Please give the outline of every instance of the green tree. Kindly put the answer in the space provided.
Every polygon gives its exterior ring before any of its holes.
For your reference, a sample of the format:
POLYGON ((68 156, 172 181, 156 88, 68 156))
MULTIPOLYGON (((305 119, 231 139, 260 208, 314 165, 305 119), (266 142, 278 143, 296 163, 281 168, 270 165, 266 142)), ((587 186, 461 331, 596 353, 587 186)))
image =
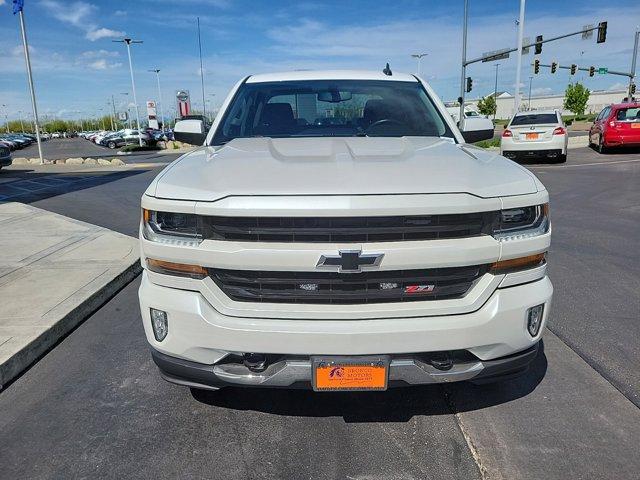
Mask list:
POLYGON ((497 106, 495 97, 493 95, 489 95, 480 99, 478 103, 478 111, 483 115, 490 116, 496 113, 497 106))
POLYGON ((583 115, 590 95, 590 91, 580 83, 578 82, 568 84, 565 93, 565 98, 562 106, 576 115, 583 115))

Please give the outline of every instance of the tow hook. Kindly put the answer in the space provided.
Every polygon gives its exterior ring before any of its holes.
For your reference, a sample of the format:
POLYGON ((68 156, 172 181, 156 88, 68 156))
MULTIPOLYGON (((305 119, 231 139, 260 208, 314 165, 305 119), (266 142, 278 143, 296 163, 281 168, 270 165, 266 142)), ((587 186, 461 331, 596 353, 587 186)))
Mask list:
POLYGON ((445 371, 450 370, 453 366, 453 361, 450 356, 446 353, 439 353, 431 357, 429 361, 431 365, 435 368, 439 370, 445 371))
POLYGON ((243 365, 253 372, 263 372, 266 368, 267 359, 265 355, 261 354, 253 353, 246 353, 243 357, 243 365))

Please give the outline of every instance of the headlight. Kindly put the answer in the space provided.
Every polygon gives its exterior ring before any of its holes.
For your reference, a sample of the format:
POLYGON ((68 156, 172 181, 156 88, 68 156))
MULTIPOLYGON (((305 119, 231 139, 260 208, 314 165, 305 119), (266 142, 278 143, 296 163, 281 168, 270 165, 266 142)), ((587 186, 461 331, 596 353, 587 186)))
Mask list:
POLYGON ((189 246, 196 246, 200 244, 203 238, 202 231, 202 225, 200 217, 194 214, 152 211, 143 209, 143 234, 145 239, 152 241, 176 245, 189 246))
POLYGON ((496 228, 494 227, 493 236, 500 241, 504 241, 528 238, 541 235, 547 233, 550 227, 549 214, 549 208, 548 204, 514 208, 503 210, 500 213, 496 228))

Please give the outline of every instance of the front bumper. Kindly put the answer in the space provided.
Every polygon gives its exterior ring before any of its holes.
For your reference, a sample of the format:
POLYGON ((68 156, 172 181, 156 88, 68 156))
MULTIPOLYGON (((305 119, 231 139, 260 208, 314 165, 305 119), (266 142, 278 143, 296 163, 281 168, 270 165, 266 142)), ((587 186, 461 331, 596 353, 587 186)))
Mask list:
MULTIPOLYGON (((189 361, 169 356, 152 349, 152 357, 159 369, 163 378, 172 383, 193 388, 215 390, 228 386, 283 388, 311 388, 312 376, 312 360, 307 358, 282 359, 269 365, 263 372, 254 372, 239 363, 231 363, 215 365, 208 365, 189 361)), ((392 387, 423 384, 446 383, 469 380, 475 382, 488 382, 511 377, 525 372, 538 354, 539 344, 535 343, 532 347, 508 356, 488 361, 470 360, 455 363, 448 369, 438 369, 419 355, 401 355, 390 360, 388 385, 392 387)))
MULTIPOLYGON (((531 338, 526 327, 526 310, 541 303, 545 305, 541 332, 548 318, 553 290, 548 276, 525 284, 496 289, 476 311, 462 314, 391 318, 322 320, 324 319, 279 319, 229 316, 221 314, 198 292, 160 286, 151 282, 145 270, 139 293, 143 323, 148 341, 157 354, 173 358, 177 362, 195 363, 210 372, 228 356, 250 352, 283 356, 294 362, 293 357, 309 358, 314 355, 390 355, 395 358, 422 352, 467 351, 482 362, 491 361, 531 349, 539 340, 541 334, 531 338), (168 335, 162 342, 156 341, 151 327, 150 308, 166 311, 168 316, 168 335)), ((466 380, 469 374, 479 373, 479 366, 469 365, 470 370, 453 371, 455 378, 466 380)), ((166 377, 183 378, 167 369, 166 377)), ((293 364, 289 366, 305 370, 305 365, 293 364)))
POLYGON ((0 167, 9 166, 12 164, 12 157, 9 155, 10 156, 0 157, 0 167))

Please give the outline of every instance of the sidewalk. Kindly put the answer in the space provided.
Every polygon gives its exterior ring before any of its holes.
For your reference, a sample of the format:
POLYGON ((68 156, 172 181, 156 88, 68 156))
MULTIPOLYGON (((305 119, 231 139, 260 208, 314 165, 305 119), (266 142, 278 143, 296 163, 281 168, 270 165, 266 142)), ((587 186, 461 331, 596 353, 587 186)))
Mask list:
POLYGON ((137 240, 131 237, 30 206, 16 202, 0 204, 0 388, 27 368, 59 340, 131 280, 140 271, 137 240))

